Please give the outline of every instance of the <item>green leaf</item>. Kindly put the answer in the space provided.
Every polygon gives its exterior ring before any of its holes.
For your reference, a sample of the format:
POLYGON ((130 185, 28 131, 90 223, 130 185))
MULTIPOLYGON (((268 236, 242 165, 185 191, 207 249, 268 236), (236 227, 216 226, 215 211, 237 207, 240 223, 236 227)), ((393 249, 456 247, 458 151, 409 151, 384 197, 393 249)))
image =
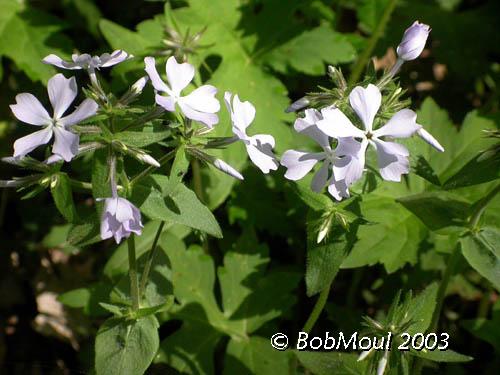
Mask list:
MULTIPOLYGON (((306 281, 307 295, 311 296, 322 291, 326 287, 331 284, 336 276, 343 261, 344 261, 353 245, 352 239, 348 239, 349 235, 342 227, 338 226, 328 236, 324 241, 319 244, 317 242, 317 231, 315 230, 314 217, 317 219, 317 215, 309 215, 307 235, 307 257, 305 281, 306 281)), ((321 220, 321 214, 318 219, 321 220)))
POLYGON ((65 25, 57 18, 39 9, 33 9, 24 2, 13 0, 0 0, 0 38, 2 42, 0 46, 0 57, 5 56, 11 59, 33 81, 41 81, 45 84, 50 77, 54 75, 55 69, 51 66, 40 62, 44 57, 52 53, 64 58, 68 56, 73 42, 61 33, 65 25), (65 45, 64 49, 56 47, 65 45))
POLYGON ((447 227, 454 226, 464 227, 468 225, 467 221, 471 204, 461 197, 461 196, 443 191, 437 192, 429 192, 403 197, 396 200, 415 215, 430 229, 436 231, 447 227))
POLYGON ((456 173, 445 181, 443 185, 445 189, 453 189, 475 185, 495 180, 500 178, 500 153, 485 151, 487 152, 482 152, 471 160, 456 173))
POLYGON ((248 230, 236 243, 233 250, 226 252, 223 266, 218 269, 219 282, 221 289, 223 310, 220 309, 214 294, 215 276, 213 259, 204 253, 200 246, 192 246, 185 252, 171 247, 167 249, 172 268, 172 280, 175 298, 180 303, 171 310, 172 317, 183 321, 181 328, 162 342, 158 361, 167 363, 179 371, 195 374, 213 374, 213 351, 224 334, 241 343, 238 350, 245 350, 241 346, 254 345, 252 340, 248 340, 250 334, 288 310, 295 300, 291 292, 296 286, 300 278, 296 272, 284 271, 265 272, 269 260, 267 247, 259 245, 254 233, 248 230))
POLYGON ((427 231, 424 225, 412 214, 403 207, 397 204, 394 199, 401 194, 400 189, 404 186, 384 185, 364 198, 360 204, 361 210, 361 216, 370 223, 360 226, 357 233, 358 239, 348 257, 342 264, 340 268, 351 268, 382 263, 388 272, 393 272, 402 267, 407 263, 416 264, 419 244, 427 235, 427 231), (397 192, 391 189, 398 188, 397 192))
MULTIPOLYGON (((109 152, 108 148, 103 148, 95 151, 92 160, 92 173, 91 177, 92 187, 92 191, 94 199, 105 198, 111 197, 111 191, 110 172, 108 162, 108 158, 109 152)), ((102 203, 97 204, 98 208, 98 215, 100 216, 102 208, 102 203)))
POLYGON ((297 195, 305 204, 311 208, 316 211, 325 211, 334 207, 334 204, 330 198, 326 195, 317 193, 312 191, 309 186, 305 186, 299 183, 294 183, 290 185, 292 189, 297 195))
POLYGON ((173 184, 177 184, 181 182, 184 176, 187 172, 189 167, 189 161, 186 154, 184 146, 180 146, 177 150, 171 169, 170 174, 170 179, 173 184))
POLYGON ((497 228, 489 227, 485 227, 477 233, 470 233, 460 239, 461 248, 464 256, 470 265, 480 274, 492 283, 494 287, 500 290, 500 251, 498 245, 500 242, 500 230, 497 228))
POLYGON ((78 248, 70 244, 68 238, 71 228, 71 224, 65 224, 63 225, 58 225, 52 226, 49 232, 44 237, 42 241, 42 245, 46 248, 56 248, 68 254, 74 254, 78 252, 78 248))
POLYGON ((106 315, 106 311, 101 307, 100 302, 109 301, 109 297, 112 287, 109 283, 99 282, 84 288, 73 289, 58 296, 58 300, 66 306, 74 308, 81 308, 85 314, 93 317, 104 316, 106 315))
POLYGON ((492 319, 488 320, 483 318, 472 320, 466 320, 461 322, 461 325, 464 327, 475 336, 489 343, 494 347, 496 351, 500 353, 500 303, 498 300, 493 307, 492 315, 492 319))
MULTIPOLYGON (((114 138, 121 141, 127 145, 140 148, 149 146, 149 145, 157 143, 168 137, 172 133, 168 128, 167 130, 153 131, 125 131, 115 134, 114 138)), ((144 129, 150 129, 145 127, 144 129)))
POLYGON ((338 375, 353 375, 358 374, 360 375, 365 373, 366 361, 357 362, 358 355, 349 353, 341 353, 333 351, 328 352, 310 351, 300 351, 294 350, 293 352, 304 367, 315 375, 329 375, 333 374, 338 375))
POLYGON ((150 47, 154 47, 154 38, 149 38, 146 36, 131 31, 126 28, 106 19, 102 19, 99 23, 100 29, 106 39, 114 49, 123 49, 132 54, 138 56, 144 54, 146 48, 150 47))
POLYGON ((236 374, 260 374, 289 375, 288 363, 290 356, 290 352, 280 351, 273 348, 270 344, 269 339, 255 336, 245 340, 239 341, 231 339, 228 344, 226 353, 224 370, 223 374, 231 375, 236 374))
POLYGON ((322 75, 326 73, 325 64, 330 64, 334 65, 353 61, 355 57, 355 50, 347 38, 331 29, 327 24, 323 24, 313 29, 305 31, 296 37, 281 45, 277 48, 266 55, 264 59, 271 67, 281 73, 286 74, 288 66, 300 72, 311 75, 322 75), (317 48, 319 44, 323 48, 317 48))
POLYGON ((68 241, 70 245, 81 247, 89 245, 98 242, 102 240, 100 234, 100 222, 95 213, 94 213, 84 219, 82 224, 76 224, 72 226, 68 234, 68 241))
POLYGON ((426 359, 431 361, 438 362, 468 362, 474 359, 472 357, 461 354, 449 349, 443 351, 439 350, 430 351, 425 349, 420 351, 411 350, 410 353, 414 356, 426 359))
POLYGON ((107 320, 100 328, 96 336, 95 353, 96 351, 95 362, 96 374, 110 375, 135 374, 139 375, 144 373, 151 363, 156 354, 159 345, 158 328, 158 323, 154 315, 136 320, 128 320, 121 318, 112 318, 107 320))
POLYGON ((195 193, 183 184, 176 183, 167 177, 159 175, 152 175, 142 180, 133 188, 132 201, 136 202, 138 206, 145 215, 154 220, 158 220, 185 225, 189 227, 203 231, 215 237, 222 238, 222 233, 218 223, 210 210, 199 201, 195 193))
POLYGON ((385 10, 390 0, 361 0, 361 5, 357 9, 357 15, 360 22, 360 27, 363 31, 372 33, 380 21, 385 10))
MULTIPOLYGON (((115 279, 128 271, 128 246, 126 240, 118 246, 105 265, 103 271, 106 276, 112 279, 115 279)), ((151 249, 152 244, 160 223, 159 221, 150 221, 143 226, 142 235, 135 238, 136 250, 136 257, 139 259, 151 249)), ((164 250, 170 247, 175 247, 184 250, 185 246, 178 236, 172 233, 173 229, 171 225, 165 225, 158 245, 164 250)))
POLYGON ((408 310, 408 319, 415 322, 408 328, 407 332, 412 335, 419 332, 422 333, 426 332, 430 325, 433 313, 437 303, 437 298, 438 284, 435 282, 428 286, 417 296, 411 300, 408 310))
POLYGON ((51 185, 50 185, 53 198, 57 208, 64 217, 69 223, 74 222, 78 220, 78 216, 73 199, 72 192, 71 184, 68 176, 64 173, 60 173, 52 177, 51 185))

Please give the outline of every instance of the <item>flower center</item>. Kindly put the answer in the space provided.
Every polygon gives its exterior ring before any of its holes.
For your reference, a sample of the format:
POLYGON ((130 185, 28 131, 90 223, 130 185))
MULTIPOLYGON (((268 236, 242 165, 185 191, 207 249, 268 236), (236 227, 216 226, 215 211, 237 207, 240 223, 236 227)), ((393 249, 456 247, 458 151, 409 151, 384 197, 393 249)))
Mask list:
POLYGON ((367 131, 365 134, 367 139, 369 140, 373 138, 373 134, 371 132, 367 131))

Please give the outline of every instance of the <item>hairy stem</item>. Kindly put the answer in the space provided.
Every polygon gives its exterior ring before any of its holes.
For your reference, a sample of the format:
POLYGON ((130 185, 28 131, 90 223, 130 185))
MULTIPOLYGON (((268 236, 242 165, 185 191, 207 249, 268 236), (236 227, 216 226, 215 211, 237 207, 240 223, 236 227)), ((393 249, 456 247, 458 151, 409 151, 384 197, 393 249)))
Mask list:
POLYGON ((77 180, 70 178, 70 182, 71 186, 78 189, 87 190, 92 190, 92 183, 89 182, 85 182, 77 180))
MULTIPOLYGON (((193 175, 193 184, 194 190, 198 198, 204 205, 205 199, 201 174, 201 170, 199 162, 196 158, 192 158, 191 162, 191 166, 193 175)), ((209 247, 208 242, 206 236, 203 236, 202 241, 202 246, 205 252, 205 253, 209 254, 209 247)))
POLYGON ((349 85, 355 84, 359 79, 364 69, 367 62, 372 54, 375 47, 378 41, 382 35, 386 26, 395 7, 398 0, 389 0, 389 1, 380 20, 372 34, 368 42, 368 44, 356 63, 351 73, 349 81, 349 85))
POLYGON ((136 259, 135 242, 135 238, 132 234, 127 240, 128 244, 128 254, 129 266, 130 288, 130 293, 132 301, 132 305, 133 311, 137 311, 139 308, 139 292, 138 285, 137 268, 136 259))
POLYGON ((139 290, 139 297, 141 298, 144 294, 147 281, 148 281, 149 275, 154 258, 157 251, 157 245, 161 234, 165 225, 165 221, 162 221, 159 226, 157 231, 147 260, 145 266, 144 270, 142 274, 141 279, 139 290))
POLYGON ((323 310, 328 298, 332 283, 329 283, 320 293, 318 299, 304 326, 302 330, 307 333, 311 331, 318 319, 320 315, 323 310))

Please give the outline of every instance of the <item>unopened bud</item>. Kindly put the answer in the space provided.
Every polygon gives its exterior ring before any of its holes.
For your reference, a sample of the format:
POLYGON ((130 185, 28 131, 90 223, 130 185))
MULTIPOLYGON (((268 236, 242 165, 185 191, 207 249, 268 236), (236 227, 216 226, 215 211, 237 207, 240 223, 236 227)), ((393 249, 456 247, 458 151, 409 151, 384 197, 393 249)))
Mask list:
POLYGON ((240 180, 244 180, 244 178, 238 171, 228 164, 222 160, 220 159, 214 159, 213 164, 216 168, 229 175, 240 180))
POLYGON ((158 168, 160 166, 159 162, 149 155, 144 153, 145 154, 138 154, 137 156, 138 160, 139 160, 145 163, 158 168))
POLYGON ((415 21, 404 33, 403 37, 401 42, 397 48, 398 57, 405 61, 409 61, 415 59, 420 55, 424 48, 429 34, 431 30, 429 26, 415 21))
POLYGON ((138 80, 132 85, 131 90, 135 95, 140 95, 149 79, 149 78, 147 75, 142 77, 138 80))
POLYGON ((291 104, 285 111, 287 113, 295 112, 300 110, 306 107, 310 104, 310 100, 306 97, 304 97, 300 99, 291 104))

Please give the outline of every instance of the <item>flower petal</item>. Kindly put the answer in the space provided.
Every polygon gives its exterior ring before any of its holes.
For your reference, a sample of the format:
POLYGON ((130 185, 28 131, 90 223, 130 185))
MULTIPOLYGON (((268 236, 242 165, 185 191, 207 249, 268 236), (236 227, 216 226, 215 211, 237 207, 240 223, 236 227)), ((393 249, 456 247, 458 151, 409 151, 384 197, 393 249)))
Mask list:
POLYGON ((323 119, 316 123, 317 127, 323 132, 329 136, 336 138, 347 137, 358 137, 362 138, 365 137, 364 132, 353 125, 351 121, 337 108, 333 108, 329 107, 322 110, 323 119))
POLYGON ((317 127, 316 123, 322 119, 321 113, 315 109, 305 109, 305 118, 297 118, 294 124, 294 128, 296 131, 309 137, 316 141, 323 149, 330 150, 330 143, 328 135, 327 135, 317 127))
POLYGON ((152 57, 146 57, 144 60, 145 66, 145 70, 151 80, 152 83, 155 90, 170 93, 170 89, 160 77, 156 68, 155 63, 155 59, 152 57))
POLYGON ((194 66, 188 63, 183 63, 179 64, 174 56, 172 56, 167 60, 166 67, 166 72, 168 80, 175 95, 179 95, 182 90, 191 82, 194 77, 195 71, 194 66))
POLYGON ((189 95, 182 97, 183 102, 187 104, 192 108, 198 111, 202 112, 211 113, 217 113, 220 109, 220 103, 215 97, 217 90, 214 86, 210 85, 204 85, 192 91, 189 95))
POLYGON ((27 93, 23 93, 16 96, 16 104, 10 105, 11 110, 17 119, 26 123, 34 125, 46 125, 51 123, 51 119, 49 115, 45 109, 35 96, 31 94, 27 93))
POLYGON ((402 145, 392 142, 386 142, 379 139, 374 139, 374 144, 377 150, 378 164, 381 176, 386 180, 400 182, 401 180, 401 175, 409 173, 408 150, 402 145))
POLYGON ((311 189, 315 192, 320 193, 327 183, 328 179, 329 179, 329 175, 331 164, 328 160, 325 160, 322 165, 320 169, 315 173, 311 182, 311 189))
POLYGON ((90 99, 85 99, 72 113, 60 119, 59 122, 63 124, 66 128, 67 127, 77 124, 90 117, 96 114, 98 108, 98 104, 94 100, 90 99))
POLYGON ((347 198, 350 196, 347 184, 344 180, 337 181, 334 177, 329 181, 328 191, 337 201, 341 201, 343 198, 347 198))
POLYGON ((47 56, 42 60, 43 63, 52 65, 65 69, 75 70, 82 69, 82 66, 78 65, 73 62, 68 62, 61 59, 61 58, 54 54, 51 54, 47 56))
POLYGON ((128 55, 125 51, 121 50, 115 50, 110 54, 106 53, 101 55, 100 57, 101 63, 101 67, 109 67, 117 64, 127 59, 128 55))
POLYGON ((404 109, 399 111, 383 126, 377 130, 373 131, 373 135, 377 137, 386 136, 397 138, 407 138, 413 135, 421 126, 416 123, 416 118, 417 116, 415 112, 409 109, 404 109))
POLYGON ((248 126, 252 123, 255 117, 256 110, 252 103, 248 101, 241 102, 238 95, 236 94, 233 99, 233 110, 232 119, 233 125, 239 129, 246 134, 246 130, 248 126))
POLYGON ((79 139, 79 135, 73 133, 67 130, 61 128, 55 125, 54 130, 54 136, 55 140, 52 148, 52 152, 61 156, 65 161, 69 162, 78 153, 79 139))
POLYGON ((335 154, 338 156, 342 156, 349 155, 358 157, 359 153, 360 153, 362 144, 351 137, 347 137, 343 138, 338 138, 338 141, 337 146, 335 150, 335 154))
POLYGON ((50 101, 54 110, 54 118, 59 119, 69 107, 76 97, 78 89, 77 88, 76 80, 73 76, 69 79, 66 79, 63 74, 57 74, 50 79, 49 79, 47 88, 50 101))
POLYGON ((426 142, 440 152, 444 152, 444 147, 428 132, 422 127, 416 133, 426 142))
POLYGON ((119 197, 117 197, 116 211, 115 215, 118 221, 122 223, 129 220, 133 218, 133 214, 132 205, 129 201, 123 198, 119 197))
POLYGON ((219 119, 217 114, 201 112, 193 108, 185 102, 184 97, 183 97, 178 100, 178 103, 184 115, 192 120, 201 122, 209 127, 213 127, 214 125, 218 123, 219 119))
POLYGON ((358 86, 356 87, 350 92, 349 99, 351 106, 362 121, 367 131, 371 132, 374 119, 380 107, 382 98, 380 90, 374 84, 370 84, 365 88, 358 86))
POLYGON ((282 156, 281 160, 281 164, 287 168, 287 170, 284 176, 286 178, 294 181, 302 179, 309 171, 311 171, 318 161, 324 160, 326 156, 324 152, 318 153, 314 153, 304 152, 293 150, 287 150, 282 156))
POLYGON ((275 142, 274 138, 271 135, 260 134, 250 137, 251 144, 246 146, 247 151, 249 156, 252 161, 262 172, 266 174, 270 172, 270 170, 277 170, 279 164, 276 159, 273 153, 272 149, 274 148, 275 142))
POLYGON ((52 137, 53 132, 51 125, 40 130, 18 139, 14 143, 14 157, 22 157, 24 156, 39 146, 48 143, 52 137))
POLYGON ((169 96, 165 96, 158 94, 155 95, 155 100, 157 104, 164 108, 168 111, 173 112, 175 111, 175 101, 173 97, 169 96))

